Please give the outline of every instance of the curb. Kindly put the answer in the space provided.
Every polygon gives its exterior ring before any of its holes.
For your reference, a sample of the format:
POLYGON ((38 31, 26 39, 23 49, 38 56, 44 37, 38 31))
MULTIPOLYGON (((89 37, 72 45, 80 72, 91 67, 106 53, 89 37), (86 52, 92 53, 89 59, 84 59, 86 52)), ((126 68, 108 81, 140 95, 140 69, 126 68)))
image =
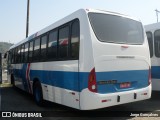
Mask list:
POLYGON ((1 88, 6 87, 12 87, 13 85, 9 83, 2 83, 4 84, 0 84, 0 87, 3 87, 1 88))

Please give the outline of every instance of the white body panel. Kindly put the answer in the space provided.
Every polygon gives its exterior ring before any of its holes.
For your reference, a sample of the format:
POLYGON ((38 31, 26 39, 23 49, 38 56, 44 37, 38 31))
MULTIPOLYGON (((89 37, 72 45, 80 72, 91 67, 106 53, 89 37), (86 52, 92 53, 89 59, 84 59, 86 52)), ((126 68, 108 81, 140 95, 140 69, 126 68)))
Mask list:
POLYGON ((139 56, 134 56, 134 59, 126 58, 116 58, 120 56, 119 55, 113 56, 109 56, 109 55, 107 56, 102 56, 102 58, 100 57, 96 59, 95 60, 95 65, 97 69, 97 71, 115 71, 119 70, 123 71, 127 69, 128 70, 135 70, 148 69, 149 62, 148 64, 147 58, 146 58, 139 56), (131 67, 131 65, 133 66, 135 67, 131 67))
MULTIPOLYGON (((153 24, 145 25, 145 28, 146 32, 151 32, 152 33, 153 47, 153 56, 151 58, 151 64, 153 70, 154 68, 155 67, 160 67, 160 58, 155 56, 155 44, 154 40, 155 42, 154 37, 154 33, 156 30, 160 30, 160 23, 155 23, 153 24)), ((156 91, 160 91, 160 78, 155 78, 155 76, 152 76, 152 90, 156 91)), ((156 72, 155 70, 151 72, 155 72, 157 73, 154 74, 160 74, 159 72, 160 72, 160 71, 158 71, 156 72)))
POLYGON ((150 98, 151 96, 151 84, 149 87, 137 90, 135 90, 124 92, 120 92, 108 94, 94 94, 90 92, 86 89, 82 91, 80 100, 81 102, 81 109, 85 110, 92 109, 102 108, 116 105, 132 102, 138 101, 150 98), (117 96, 120 96, 121 99, 120 102, 117 102, 117 96), (134 99, 134 93, 137 93, 137 99, 134 99), (102 100, 107 100, 107 102, 102 102, 102 100), (147 93, 147 95, 144 95, 144 93, 147 93), (86 102, 87 101, 89 102, 86 102))
MULTIPOLYGON (((144 26, 147 33, 148 31, 152 32, 153 42, 153 48, 154 48, 154 33, 156 30, 160 29, 160 23, 154 23, 156 24, 152 24, 146 25, 144 26)), ((157 58, 155 55, 155 54, 153 54, 153 56, 151 59, 151 65, 154 66, 160 66, 160 58, 157 58)), ((152 50, 154 51, 152 52, 155 53, 155 49, 152 50)))
POLYGON ((48 85, 42 84, 43 94, 43 98, 46 100, 60 104, 64 105, 78 109, 79 109, 79 92, 69 90, 60 88, 58 87, 56 87, 48 85))
POLYGON ((152 90, 156 91, 160 91, 160 80, 158 79, 152 78, 152 90))

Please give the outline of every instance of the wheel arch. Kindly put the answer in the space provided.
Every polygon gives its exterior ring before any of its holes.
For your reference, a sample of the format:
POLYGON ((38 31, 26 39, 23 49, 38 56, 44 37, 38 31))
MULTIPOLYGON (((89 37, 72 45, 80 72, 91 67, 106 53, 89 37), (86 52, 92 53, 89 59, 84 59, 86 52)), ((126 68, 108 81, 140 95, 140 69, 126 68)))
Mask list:
MULTIPOLYGON (((42 106, 43 106, 44 102, 43 97, 43 90, 42 85, 40 79, 36 78, 33 79, 32 90, 33 88, 32 92, 34 99, 37 105, 42 106), (36 98, 38 97, 36 97, 37 95, 37 88, 41 91, 40 94, 40 95, 38 102, 36 98)), ((38 96, 39 96, 39 95, 38 94, 38 96)))
MULTIPOLYGON (((41 80, 40 82, 39 78, 35 78, 33 79, 32 90, 34 90, 34 87, 36 82, 39 82, 40 84, 41 85, 41 80)), ((41 86, 41 87, 42 87, 43 86, 41 86)))
POLYGON ((11 84, 13 84, 14 86, 15 82, 14 74, 12 74, 14 73, 10 74, 10 78, 11 84))

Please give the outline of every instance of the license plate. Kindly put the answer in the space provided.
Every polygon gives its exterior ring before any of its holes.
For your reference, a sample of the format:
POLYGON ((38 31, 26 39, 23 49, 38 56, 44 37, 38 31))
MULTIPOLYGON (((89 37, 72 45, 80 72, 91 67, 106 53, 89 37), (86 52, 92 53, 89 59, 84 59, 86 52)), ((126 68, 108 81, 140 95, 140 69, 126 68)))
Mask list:
POLYGON ((132 85, 131 84, 130 82, 124 82, 126 83, 121 83, 120 86, 120 88, 128 88, 132 85))

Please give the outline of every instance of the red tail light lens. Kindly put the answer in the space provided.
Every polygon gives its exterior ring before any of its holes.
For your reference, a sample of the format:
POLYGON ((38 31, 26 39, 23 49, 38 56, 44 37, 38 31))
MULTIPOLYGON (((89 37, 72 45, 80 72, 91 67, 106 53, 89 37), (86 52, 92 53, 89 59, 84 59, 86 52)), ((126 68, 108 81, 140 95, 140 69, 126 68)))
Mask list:
POLYGON ((90 73, 89 75, 88 82, 88 89, 92 92, 97 92, 97 86, 96 79, 95 68, 93 68, 90 73))
POLYGON ((149 70, 148 81, 149 86, 151 83, 151 68, 149 66, 149 70))

